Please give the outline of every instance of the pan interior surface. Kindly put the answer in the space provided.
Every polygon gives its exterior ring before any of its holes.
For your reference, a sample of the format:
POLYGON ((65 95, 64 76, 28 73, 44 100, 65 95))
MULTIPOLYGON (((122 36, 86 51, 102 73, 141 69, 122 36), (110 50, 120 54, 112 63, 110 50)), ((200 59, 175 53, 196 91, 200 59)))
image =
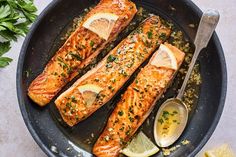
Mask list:
MULTIPOLYGON (((61 122, 59 114, 55 107, 54 100, 44 108, 40 108, 27 97, 27 89, 32 80, 41 72, 49 60, 55 52, 63 43, 58 40, 65 29, 70 24, 73 19, 81 14, 85 8, 92 6, 99 2, 92 0, 85 1, 79 0, 71 0, 66 2, 62 0, 54 1, 46 8, 32 27, 31 31, 26 38, 22 48, 18 63, 17 74, 17 91, 20 108, 25 122, 30 132, 35 140, 38 144, 48 156, 77 156, 80 154, 84 156, 92 156, 91 150, 94 143, 102 131, 108 117, 118 99, 114 99, 108 104, 101 108, 90 117, 71 128, 61 122), (26 72, 34 72, 28 76, 26 72)), ((207 48, 203 50, 199 58, 200 68, 202 79, 201 89, 197 105, 195 109, 191 114, 187 127, 177 144, 186 139, 190 141, 189 145, 182 146, 175 151, 169 156, 193 156, 202 148, 213 132, 219 120, 223 109, 226 91, 226 67, 222 48, 216 34, 214 34, 207 48)), ((137 5, 149 10, 155 14, 172 21, 187 35, 190 41, 193 41, 196 33, 197 27, 189 27, 190 24, 197 26, 200 20, 201 12, 192 2, 184 0, 146 0, 142 1, 134 0, 137 5)), ((143 126, 145 134, 154 141, 153 132, 153 120, 150 126, 143 126)), ((160 100, 157 105, 162 103, 165 100, 160 100)), ((154 156, 163 156, 159 153, 154 156)), ((153 114, 159 109, 155 108, 153 114)), ((70 86, 68 85, 64 90, 70 86)))

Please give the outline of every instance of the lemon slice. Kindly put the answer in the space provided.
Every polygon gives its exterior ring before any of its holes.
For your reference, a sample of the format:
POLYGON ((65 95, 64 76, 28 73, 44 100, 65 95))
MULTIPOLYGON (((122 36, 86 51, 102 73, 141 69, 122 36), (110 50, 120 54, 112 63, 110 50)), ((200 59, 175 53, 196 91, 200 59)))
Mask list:
POLYGON ((85 84, 87 85, 79 86, 78 88, 80 92, 81 94, 82 92, 82 96, 86 104, 87 105, 89 106, 93 104, 96 99, 98 94, 99 94, 102 89, 101 87, 91 84, 85 84))
POLYGON ((135 137, 134 137, 127 147, 122 150, 121 152, 127 156, 132 157, 147 157, 151 156, 155 154, 159 151, 159 148, 153 144, 143 132, 141 132, 135 137))
POLYGON ((108 39, 113 28, 117 19, 120 18, 116 15, 111 13, 99 13, 95 14, 90 17, 83 23, 83 27, 84 27, 95 33, 101 37, 102 38, 106 40, 108 39))
POLYGON ((153 65, 157 67, 164 67, 172 69, 177 70, 177 63, 176 58, 172 51, 166 46, 163 44, 161 44, 159 48, 157 53, 153 56, 151 63, 153 65))
POLYGON ((234 155, 231 149, 228 144, 223 144, 223 145, 219 147, 205 152, 205 157, 234 157, 234 155))

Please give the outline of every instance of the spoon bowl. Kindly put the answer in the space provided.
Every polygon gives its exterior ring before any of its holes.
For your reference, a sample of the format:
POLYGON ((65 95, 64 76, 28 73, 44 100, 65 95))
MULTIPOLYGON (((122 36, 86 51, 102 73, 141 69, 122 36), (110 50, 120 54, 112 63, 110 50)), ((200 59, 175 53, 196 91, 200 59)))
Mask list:
POLYGON ((167 147, 171 145, 179 138, 183 131, 187 123, 188 119, 188 110, 186 106, 180 99, 176 98, 173 98, 166 100, 159 109, 155 118, 154 127, 154 137, 156 142, 159 147, 167 147))

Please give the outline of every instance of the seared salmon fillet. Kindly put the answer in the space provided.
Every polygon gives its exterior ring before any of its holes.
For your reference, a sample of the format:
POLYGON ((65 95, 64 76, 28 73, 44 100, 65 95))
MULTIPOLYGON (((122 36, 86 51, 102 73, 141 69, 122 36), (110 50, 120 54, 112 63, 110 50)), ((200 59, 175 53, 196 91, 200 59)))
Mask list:
POLYGON ((46 66, 43 72, 37 77, 33 81, 30 85, 28 89, 28 94, 30 98, 40 106, 44 106, 49 103, 52 98, 70 81, 77 75, 79 70, 90 63, 92 59, 96 57, 107 44, 116 38, 119 33, 128 25, 136 13, 137 11, 135 4, 128 0, 101 0, 98 5, 93 8, 83 19, 79 26, 71 35, 60 49, 56 53, 46 66), (103 13, 109 13, 113 15, 115 14, 118 18, 115 22, 108 39, 106 40, 102 38, 95 33, 83 27, 83 25, 87 19, 94 15, 100 14, 103 13))
MULTIPOLYGON (((133 83, 128 87, 121 99, 118 103, 113 112, 110 116, 108 120, 107 124, 104 130, 98 139, 93 148, 93 152, 96 156, 101 157, 114 157, 118 156, 121 150, 125 145, 131 138, 144 121, 149 115, 153 108, 156 102, 161 96, 166 89, 173 78, 177 70, 172 69, 164 67, 159 67, 155 66, 155 61, 153 61, 157 59, 160 49, 154 53, 154 54, 147 65, 143 68, 135 79, 133 83)), ((166 43, 165 46, 169 48, 173 53, 176 59, 178 69, 181 64, 184 58, 184 53, 175 47, 171 45, 166 43)), ((162 48, 163 44, 159 47, 162 48)))
POLYGON ((85 119, 98 109, 103 105, 108 102, 138 68, 154 51, 161 43, 163 43, 170 34, 170 28, 169 28, 162 24, 160 18, 157 16, 151 16, 144 21, 140 26, 111 51, 108 54, 95 68, 88 72, 74 83, 73 86, 63 93, 56 99, 55 103, 63 119, 68 125, 72 126, 85 119))

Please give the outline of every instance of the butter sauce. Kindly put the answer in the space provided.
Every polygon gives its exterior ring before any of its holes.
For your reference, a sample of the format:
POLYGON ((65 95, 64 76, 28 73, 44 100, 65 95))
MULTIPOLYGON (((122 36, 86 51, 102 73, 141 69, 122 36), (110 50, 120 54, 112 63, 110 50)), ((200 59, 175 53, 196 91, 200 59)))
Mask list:
POLYGON ((187 117, 184 117, 189 113, 186 113, 186 107, 185 109, 184 105, 179 105, 177 102, 173 101, 167 101, 164 106, 162 106, 157 114, 154 125, 154 134, 156 141, 157 142, 159 146, 165 147, 170 141, 170 139, 174 138, 180 135, 178 133, 182 128, 182 126, 186 124, 187 120, 187 117))

